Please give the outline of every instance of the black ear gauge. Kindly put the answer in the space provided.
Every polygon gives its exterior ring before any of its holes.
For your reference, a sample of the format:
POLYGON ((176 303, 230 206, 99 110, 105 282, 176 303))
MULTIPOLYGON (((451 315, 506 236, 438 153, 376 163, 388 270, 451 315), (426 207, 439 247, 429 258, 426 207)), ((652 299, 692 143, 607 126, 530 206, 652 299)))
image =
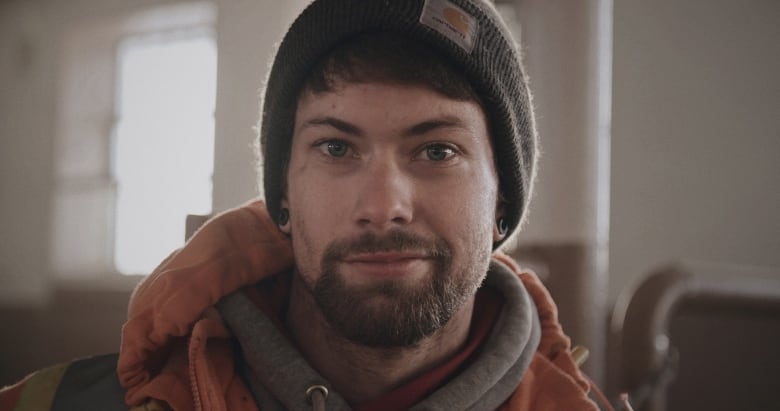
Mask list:
POLYGON ((506 235, 508 232, 509 228, 508 224, 505 219, 502 217, 498 219, 497 224, 498 232, 502 237, 506 235))
POLYGON ((286 225, 289 221, 289 210, 286 208, 282 208, 279 213, 278 218, 278 223, 281 227, 282 226, 286 225))

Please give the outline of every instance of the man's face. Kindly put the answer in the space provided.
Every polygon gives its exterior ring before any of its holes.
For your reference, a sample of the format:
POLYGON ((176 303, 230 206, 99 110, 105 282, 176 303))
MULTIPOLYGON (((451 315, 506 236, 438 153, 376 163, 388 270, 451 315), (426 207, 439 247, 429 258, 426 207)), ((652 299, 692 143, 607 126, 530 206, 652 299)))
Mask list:
POLYGON ((289 209, 291 222, 282 229, 291 234, 297 273, 332 328, 346 338, 362 345, 387 347, 412 345, 445 325, 452 315, 473 297, 486 272, 493 241, 500 239, 495 229, 498 185, 485 115, 477 102, 452 100, 424 87, 371 83, 353 84, 339 83, 332 92, 303 94, 298 104, 287 176, 287 193, 281 205, 289 209))

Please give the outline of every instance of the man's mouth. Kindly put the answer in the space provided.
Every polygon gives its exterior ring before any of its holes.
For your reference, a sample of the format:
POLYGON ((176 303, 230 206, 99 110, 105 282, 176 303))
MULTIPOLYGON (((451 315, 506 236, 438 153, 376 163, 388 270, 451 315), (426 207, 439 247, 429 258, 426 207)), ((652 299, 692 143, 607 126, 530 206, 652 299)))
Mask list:
POLYGON ((356 271, 362 274, 377 276, 399 276, 421 271, 427 271, 430 258, 427 254, 418 252, 372 252, 349 255, 341 261, 356 271))
POLYGON ((370 253, 363 253, 351 255, 343 259, 344 262, 349 263, 385 264, 401 262, 408 260, 426 259, 429 257, 426 254, 418 252, 372 252, 370 253))

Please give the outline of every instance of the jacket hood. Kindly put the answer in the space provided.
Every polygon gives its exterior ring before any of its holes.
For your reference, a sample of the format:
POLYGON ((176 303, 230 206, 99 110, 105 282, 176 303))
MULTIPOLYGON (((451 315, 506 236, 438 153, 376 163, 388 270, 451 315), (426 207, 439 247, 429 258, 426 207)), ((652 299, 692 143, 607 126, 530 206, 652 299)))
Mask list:
MULTIPOLYGON (((538 277, 534 273, 522 270, 514 260, 500 251, 494 255, 495 259, 505 264, 518 275, 535 304, 541 325, 541 338, 534 361, 517 390, 505 405, 507 410, 533 410, 537 411, 556 410, 598 410, 598 406, 588 397, 591 388, 595 387, 591 382, 579 369, 571 353, 571 340, 564 332, 558 320, 558 309, 549 292, 538 277)), ((611 411, 611 405, 604 401, 603 406, 611 411)))
POLYGON ((197 331, 205 337, 229 337, 228 333, 212 306, 223 296, 245 285, 254 283, 268 276, 290 268, 293 262, 291 245, 268 215, 262 202, 254 201, 216 216, 195 233, 182 249, 175 252, 164 261, 133 291, 128 308, 128 319, 123 327, 119 361, 117 366, 120 383, 127 391, 125 399, 128 404, 138 404, 148 397, 159 398, 158 391, 171 390, 176 398, 188 396, 189 385, 185 378, 194 372, 184 371, 177 364, 185 359, 172 357, 185 342, 183 338, 197 331))

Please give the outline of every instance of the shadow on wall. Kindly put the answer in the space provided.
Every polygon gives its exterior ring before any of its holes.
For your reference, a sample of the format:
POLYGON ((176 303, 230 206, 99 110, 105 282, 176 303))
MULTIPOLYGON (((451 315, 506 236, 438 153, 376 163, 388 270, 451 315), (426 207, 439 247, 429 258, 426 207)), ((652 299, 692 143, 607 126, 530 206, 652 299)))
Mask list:
POLYGON ((780 390, 780 356, 777 352, 780 339, 780 269, 759 269, 754 267, 699 264, 674 265, 654 272, 631 294, 630 301, 616 305, 613 324, 613 352, 620 354, 619 363, 617 390, 630 392, 635 409, 644 411, 679 410, 776 410, 780 402, 776 395, 780 390))
POLYGON ((77 358, 118 351, 121 337, 121 327, 125 320, 130 291, 107 291, 61 290, 56 293, 47 305, 40 307, 0 307, 0 327, 3 331, 3 336, 0 340, 0 387, 17 382, 30 372, 77 358))

